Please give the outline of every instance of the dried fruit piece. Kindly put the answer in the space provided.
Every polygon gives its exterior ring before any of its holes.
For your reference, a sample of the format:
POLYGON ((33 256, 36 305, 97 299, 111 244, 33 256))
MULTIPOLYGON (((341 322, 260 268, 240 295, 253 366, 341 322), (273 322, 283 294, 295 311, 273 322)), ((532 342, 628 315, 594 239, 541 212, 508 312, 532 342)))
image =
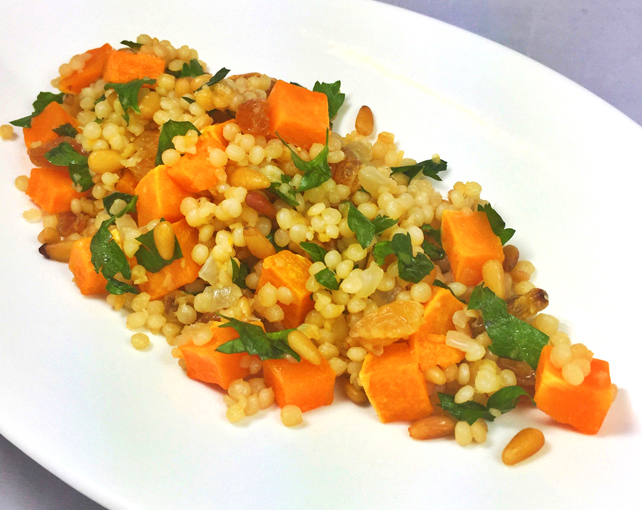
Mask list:
POLYGON ((384 347, 393 343, 402 338, 406 338, 418 330, 422 321, 424 306, 414 301, 396 301, 381 307, 377 310, 366 315, 351 328, 350 335, 350 344, 355 345, 360 345, 377 355, 382 353, 384 347))
POLYGON ((508 312, 521 320, 525 320, 536 315, 538 313, 546 308, 549 304, 548 295, 543 289, 534 288, 525 294, 513 297, 507 300, 508 312))
POLYGON ((260 135, 265 136, 269 134, 269 129, 268 104, 266 100, 262 99, 253 99, 239 105, 236 116, 236 120, 242 132, 254 135, 260 135))
POLYGON ((352 194, 359 189, 360 185, 358 178, 359 169, 361 164, 359 160, 353 151, 347 147, 343 147, 342 150, 344 152, 345 156, 341 162, 330 165, 333 178, 337 184, 342 184, 348 186, 350 190, 352 194))

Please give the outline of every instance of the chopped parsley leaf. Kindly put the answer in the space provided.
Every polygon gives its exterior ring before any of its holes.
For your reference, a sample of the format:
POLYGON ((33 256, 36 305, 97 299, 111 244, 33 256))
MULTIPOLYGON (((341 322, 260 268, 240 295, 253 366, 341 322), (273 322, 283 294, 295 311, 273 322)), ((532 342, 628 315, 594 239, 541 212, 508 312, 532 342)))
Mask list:
POLYGON ((115 90, 118 95, 118 98, 124 112, 123 117, 129 124, 129 118, 128 109, 132 108, 136 113, 140 113, 140 109, 138 103, 138 93, 143 85, 152 85, 156 83, 155 79, 144 78, 142 79, 135 79, 125 83, 105 83, 105 90, 111 89, 115 90))
POLYGON ((49 92, 40 92, 37 97, 37 98, 33 103, 33 112, 31 115, 11 121, 10 124, 19 127, 30 128, 32 119, 41 113, 50 103, 55 102, 62 104, 65 94, 63 93, 56 94, 49 92))
POLYGON ((58 127, 53 129, 54 132, 60 136, 75 137, 78 133, 78 132, 69 122, 58 127))
POLYGON ((485 212, 488 218, 492 230, 500 239, 503 245, 507 243, 512 238, 515 233, 515 230, 510 228, 507 229, 504 221, 498 213, 494 210, 490 204, 478 205, 477 210, 485 212))
POLYGON ((149 272, 156 273, 173 262, 183 257, 182 251, 178 239, 176 239, 174 251, 172 256, 169 260, 165 260, 159 253, 155 243, 153 229, 136 238, 141 244, 136 252, 135 256, 138 263, 144 267, 149 272))
POLYGON ((470 401, 463 403, 455 403, 454 396, 442 393, 437 393, 440 401, 440 406, 458 420, 465 421, 471 425, 480 418, 491 422, 495 420, 495 416, 490 412, 490 408, 499 411, 503 414, 515 408, 520 397, 529 395, 521 386, 507 386, 494 393, 488 400, 486 406, 474 401, 470 401))
POLYGON ((330 269, 326 267, 320 271, 314 274, 316 281, 321 285, 331 290, 339 290, 339 284, 337 280, 336 274, 330 269))
POLYGON ((200 131, 191 123, 187 121, 180 121, 168 120, 162 127, 160 132, 158 148, 155 161, 156 165, 162 165, 162 155, 165 150, 175 147, 172 141, 175 136, 184 135, 191 130, 195 130, 200 136, 200 131))
MULTIPOLYGON (((333 83, 325 83, 317 81, 313 87, 313 91, 323 93, 327 96, 328 102, 328 112, 330 121, 332 121, 336 116, 340 108, 343 104, 345 100, 345 94, 340 92, 341 81, 337 81, 333 83)), ((332 127, 332 122, 330 122, 330 127, 332 127)))
POLYGON ((222 344, 215 350, 228 354, 245 352, 251 355, 258 355, 262 360, 271 359, 278 359, 282 358, 286 355, 290 355, 298 361, 300 361, 300 357, 289 345, 287 341, 288 334, 295 329, 288 329, 276 332, 267 333, 259 326, 231 318, 218 314, 223 318, 229 321, 218 327, 229 327, 235 329, 239 335, 239 337, 222 344))
POLYGON ((295 150, 291 149, 287 143, 283 139, 279 137, 284 144, 290 151, 293 162, 298 169, 304 173, 303 177, 297 191, 302 192, 317 187, 331 178, 331 170, 328 164, 327 159, 329 151, 328 146, 329 131, 326 131, 326 142, 324 147, 314 159, 308 162, 304 161, 297 155, 295 150))
POLYGON ((492 353, 498 356, 515 360, 527 362, 533 369, 537 368, 541 351, 548 342, 549 337, 534 327, 512 315, 508 311, 506 302, 481 283, 473 291, 469 301, 468 308, 474 310, 480 310, 486 331, 493 342, 487 347, 492 353))
POLYGON ((53 148, 45 154, 45 158, 54 165, 59 166, 64 166, 68 167, 69 174, 75 185, 79 187, 82 192, 86 191, 92 188, 94 183, 89 172, 88 157, 79 153, 67 142, 63 142, 53 148))
POLYGON ((130 48, 137 51, 138 50, 142 47, 142 43, 133 42, 133 41, 124 40, 119 43, 130 48))
POLYGON ((248 288, 245 282, 246 277, 249 275, 250 271, 249 267, 246 262, 242 262, 240 266, 239 265, 235 258, 231 258, 232 270, 232 280, 239 288, 244 289, 248 288))
POLYGON ((405 173, 411 181, 418 173, 422 173, 426 176, 438 181, 442 180, 438 174, 438 173, 447 170, 447 161, 440 159, 437 162, 436 159, 431 159, 420 162, 414 165, 410 165, 399 167, 390 167, 393 173, 405 173))
POLYGON ((379 241, 374 247, 372 252, 376 262, 379 266, 383 265, 387 256, 392 254, 396 255, 398 264, 399 276, 401 279, 414 283, 418 283, 434 269, 434 265, 424 253, 418 253, 414 257, 410 234, 406 234, 396 233, 390 241, 379 241))
POLYGON ((301 242, 300 245, 310 256, 313 262, 324 262, 325 256, 328 253, 326 249, 319 245, 315 243, 309 242, 301 242))

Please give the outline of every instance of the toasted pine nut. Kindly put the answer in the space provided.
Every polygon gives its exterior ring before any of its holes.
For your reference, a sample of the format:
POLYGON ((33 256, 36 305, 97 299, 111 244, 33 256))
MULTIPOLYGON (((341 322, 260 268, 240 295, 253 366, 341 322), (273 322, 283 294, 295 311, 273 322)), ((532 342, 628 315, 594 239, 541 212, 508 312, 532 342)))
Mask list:
POLYGON ((287 340, 291 348, 304 359, 315 365, 319 365, 321 362, 321 355, 317 348, 307 335, 297 329, 288 334, 287 340))
POLYGON ((153 236, 156 247, 160 256, 165 260, 170 260, 174 254, 175 248, 176 238, 174 233, 172 224, 167 221, 162 221, 153 229, 153 236))
POLYGON ((360 109, 356 118, 355 123, 355 128, 358 133, 363 136, 368 136, 373 133, 374 124, 373 115, 371 109, 367 106, 363 105, 360 109))
POLYGON ((60 236, 55 228, 49 227, 45 227, 39 234, 37 238, 41 244, 56 243, 61 241, 60 236))
POLYGON ((245 202, 247 206, 255 210, 260 214, 272 219, 276 219, 276 209, 274 205, 261 193, 255 190, 248 192, 245 199, 245 202))
POLYGON ((519 252, 518 248, 513 245, 506 245, 503 249, 504 255, 503 268, 505 272, 510 273, 515 267, 519 259, 519 252))
POLYGON ((489 260, 483 264, 482 269, 483 280, 488 287, 499 297, 503 299, 505 294, 504 275, 504 271, 501 263, 497 260, 489 260))
POLYGON ((525 428, 516 434, 506 446, 502 454, 502 461, 507 465, 514 465, 532 456, 542 448, 545 442, 544 434, 539 430, 534 428, 525 428))
POLYGON ((368 399, 365 393, 362 389, 358 388, 351 384, 349 380, 346 380, 345 386, 345 390, 346 394, 350 400, 357 404, 361 404, 366 403, 368 399))
POLYGON ((234 187, 242 187, 248 190, 257 190, 269 188, 271 183, 268 177, 257 171, 246 167, 239 167, 228 178, 228 183, 234 187))
POLYGON ((62 262, 69 262, 70 254, 72 246, 75 241, 63 241, 55 243, 44 244, 39 248, 39 252, 44 256, 49 259, 62 262))
POLYGON ((108 172, 115 172, 123 168, 121 161, 121 155, 116 151, 109 149, 101 149, 92 152, 89 156, 88 163, 89 168, 96 173, 102 174, 108 172))
POLYGON ((445 437, 453 434, 455 428, 456 422, 453 418, 448 415, 432 415, 428 417, 414 422, 409 428, 410 437, 419 440, 424 440, 445 437))
POLYGON ((247 247, 251 254, 260 259, 264 259, 276 253, 276 249, 272 244, 256 227, 244 227, 243 232, 247 247))

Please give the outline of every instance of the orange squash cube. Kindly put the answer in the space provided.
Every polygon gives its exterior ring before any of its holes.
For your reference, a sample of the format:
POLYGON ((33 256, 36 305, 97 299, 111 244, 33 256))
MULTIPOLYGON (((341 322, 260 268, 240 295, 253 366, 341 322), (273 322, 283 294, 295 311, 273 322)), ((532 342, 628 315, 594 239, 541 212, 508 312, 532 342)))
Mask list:
POLYGON ((326 133, 329 128, 329 117, 327 96, 323 93, 311 91, 302 87, 278 80, 274 86, 267 100, 270 132, 273 136, 279 135, 284 141, 308 150, 314 142, 324 144, 326 139, 326 133))
POLYGON ((547 414, 557 422, 570 425, 580 432, 587 434, 597 434, 607 414, 613 399, 610 375, 608 362, 594 358, 591 363, 591 372, 580 385, 574 386, 565 381, 562 375, 562 371, 554 366, 550 360, 551 345, 547 345, 542 350, 536 373, 536 382, 534 399, 538 408, 547 414))
POLYGON ((180 220, 183 216, 180 210, 181 203, 185 197, 189 197, 193 195, 178 185, 174 180, 169 177, 167 167, 160 165, 150 171, 140 180, 135 189, 138 200, 136 205, 138 214, 138 222, 140 226, 144 226, 151 220, 163 218, 168 221, 173 222, 180 220))
POLYGON ((44 143, 56 139, 59 135, 52 130, 68 123, 76 129, 79 125, 79 121, 71 115, 58 103, 54 101, 45 107, 41 113, 32 119, 30 128, 23 128, 23 134, 26 147, 30 148, 32 144, 39 142, 44 143))
POLYGON ((263 370, 266 386, 273 389, 276 402, 281 408, 287 405, 296 405, 304 412, 333 403, 334 393, 335 373, 325 358, 321 357, 321 363, 317 366, 303 359, 299 362, 294 362, 284 359, 272 359, 263 361, 263 370))
POLYGON ((91 253, 90 244, 92 238, 88 237, 76 240, 72 246, 68 265, 74 277, 73 279, 83 295, 98 295, 107 293, 106 287, 107 281, 101 273, 97 274, 91 261, 91 253))
POLYGON ((260 278, 256 291, 269 282, 277 288, 284 286, 291 290, 295 299, 289 305, 279 304, 284 312, 284 319, 280 322, 286 329, 297 327, 302 324, 308 312, 315 306, 310 293, 306 288, 306 283, 309 277, 310 261, 304 257, 287 250, 283 250, 264 259, 260 278))
POLYGON ((410 421, 428 417, 433 411, 433 407, 429 399, 429 388, 416 360, 406 342, 397 342, 385 347, 382 354, 378 356, 368 353, 363 363, 360 376, 366 395, 375 409, 380 420, 384 423, 399 421, 410 421))
POLYGON ((245 357, 246 353, 225 354, 216 350, 219 346, 239 336, 235 329, 230 327, 219 327, 223 322, 211 322, 211 328, 214 334, 211 341, 201 346, 194 345, 191 341, 179 347, 186 365, 186 372, 188 377, 208 383, 216 384, 222 388, 227 390, 233 381, 251 375, 248 367, 241 367, 241 360, 245 357))
POLYGON ((486 212, 473 212, 450 210, 445 210, 442 217, 441 232, 442 245, 448 257, 455 280, 469 286, 476 285, 482 281, 482 266, 489 260, 497 260, 501 263, 505 260, 502 245, 498 236, 493 233, 486 212))
POLYGON ((65 169, 57 169, 46 167, 41 168, 33 168, 31 172, 26 194, 39 206, 48 213, 52 214, 69 211, 71 207, 71 200, 75 198, 81 198, 87 195, 87 192, 78 192, 73 186, 73 182, 68 173, 65 169))

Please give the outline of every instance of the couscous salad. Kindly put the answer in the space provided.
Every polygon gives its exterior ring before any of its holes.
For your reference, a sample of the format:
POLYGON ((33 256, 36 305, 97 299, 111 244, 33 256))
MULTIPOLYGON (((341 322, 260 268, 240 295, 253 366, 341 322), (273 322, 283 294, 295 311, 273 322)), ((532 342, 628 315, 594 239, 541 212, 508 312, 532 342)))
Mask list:
MULTIPOLYGON (((51 83, 60 92, 40 92, 29 115, 0 127, 2 139, 14 138, 13 126, 20 127, 33 168, 14 182, 38 206, 23 213, 26 220, 42 222, 40 254, 48 259, 68 264, 73 281, 84 296, 104 296, 113 309, 125 311, 133 348, 144 351, 150 346, 150 335, 162 335, 186 376, 221 387, 230 423, 246 419, 278 404, 283 424, 296 427, 307 412, 333 403, 336 386, 355 404, 372 406, 381 422, 408 422, 410 437, 419 440, 453 437, 460 446, 485 442, 490 423, 519 405, 532 406, 584 434, 597 434, 617 392, 607 364, 559 329, 559 320, 545 312, 549 296, 532 281, 535 268, 510 241, 514 232, 482 194, 479 183, 459 181, 444 195, 436 189, 449 164, 433 153, 407 158, 392 133, 374 129, 376 105, 361 106, 350 133, 335 133, 332 123, 346 99, 339 82, 291 83, 256 72, 235 75, 229 69, 209 70, 194 49, 143 35, 114 47, 109 44, 73 56, 51 83)), ((525 428, 504 449, 501 460, 511 466, 535 454, 545 442, 541 430, 525 428)))

